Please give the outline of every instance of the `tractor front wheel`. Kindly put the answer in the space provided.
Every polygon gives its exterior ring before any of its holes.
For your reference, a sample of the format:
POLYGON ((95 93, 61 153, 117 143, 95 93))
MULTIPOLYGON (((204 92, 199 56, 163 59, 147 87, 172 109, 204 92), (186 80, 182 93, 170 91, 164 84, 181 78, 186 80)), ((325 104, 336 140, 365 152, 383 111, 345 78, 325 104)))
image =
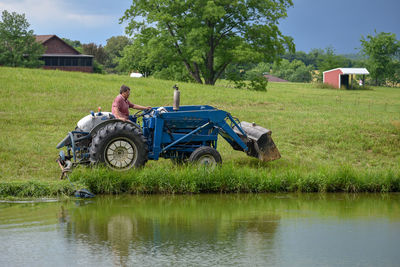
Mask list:
POLYGON ((133 167, 141 167, 147 162, 148 146, 146 141, 139 129, 130 124, 121 122, 115 122, 107 125, 98 131, 92 142, 90 149, 90 159, 92 163, 104 163, 113 170, 127 170, 133 167))
POLYGON ((204 147, 200 147, 193 151, 189 158, 189 162, 202 166, 208 167, 214 167, 222 163, 222 159, 221 156, 217 150, 211 147, 207 146, 202 146, 204 147))

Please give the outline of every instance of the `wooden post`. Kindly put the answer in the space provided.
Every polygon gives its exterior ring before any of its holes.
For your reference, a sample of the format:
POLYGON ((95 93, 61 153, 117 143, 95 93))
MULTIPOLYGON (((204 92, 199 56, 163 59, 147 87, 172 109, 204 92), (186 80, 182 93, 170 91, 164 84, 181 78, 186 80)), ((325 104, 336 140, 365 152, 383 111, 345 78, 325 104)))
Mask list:
POLYGON ((353 78, 354 74, 351 74, 350 77, 350 88, 353 89, 353 78))

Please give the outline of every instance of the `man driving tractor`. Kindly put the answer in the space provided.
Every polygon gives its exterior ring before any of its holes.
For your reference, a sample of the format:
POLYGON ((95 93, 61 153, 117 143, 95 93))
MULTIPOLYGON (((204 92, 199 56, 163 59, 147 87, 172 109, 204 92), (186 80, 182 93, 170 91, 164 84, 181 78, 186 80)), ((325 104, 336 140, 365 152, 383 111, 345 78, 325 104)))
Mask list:
POLYGON ((131 103, 128 99, 130 95, 130 89, 127 85, 122 85, 120 88, 120 93, 114 100, 112 106, 112 114, 118 119, 125 121, 129 120, 129 108, 141 110, 147 110, 152 108, 148 105, 147 107, 131 103))

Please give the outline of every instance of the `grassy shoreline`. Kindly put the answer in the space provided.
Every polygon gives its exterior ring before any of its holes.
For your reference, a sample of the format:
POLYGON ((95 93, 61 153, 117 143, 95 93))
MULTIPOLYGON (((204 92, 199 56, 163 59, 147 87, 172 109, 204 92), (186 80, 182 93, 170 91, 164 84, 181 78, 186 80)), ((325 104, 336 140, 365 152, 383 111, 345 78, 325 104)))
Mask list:
MULTIPOLYGON (((234 89, 221 82, 215 86, 186 83, 179 83, 182 105, 197 105, 208 104, 227 111, 241 120, 254 122, 273 131, 272 137, 282 155, 281 159, 273 162, 263 163, 248 157, 244 153, 232 150, 229 144, 219 138, 218 149, 223 159, 223 167, 206 175, 189 167, 177 167, 167 160, 147 163, 144 169, 123 173, 116 173, 101 169, 79 168, 72 173, 71 179, 83 187, 88 187, 95 193, 105 194, 122 193, 180 193, 229 192, 399 192, 400 166, 400 88, 374 87, 370 90, 335 90, 318 88, 313 84, 289 83, 269 83, 267 93, 234 89)), ((112 101, 117 94, 121 83, 133 88, 131 98, 134 103, 153 106, 168 106, 172 104, 173 86, 175 82, 149 78, 133 79, 125 76, 89 74, 70 72, 0 67, 0 197, 13 196, 30 197, 71 195, 74 189, 67 182, 58 180, 60 171, 55 161, 59 151, 55 147, 75 126, 79 119, 100 107, 109 112, 112 101)))
POLYGON ((286 192, 315 193, 335 193, 339 192, 350 193, 379 193, 400 192, 400 170, 370 171, 362 172, 346 167, 337 170, 327 169, 321 169, 315 172, 307 173, 301 170, 290 170, 284 171, 278 170, 268 171, 264 169, 236 168, 232 165, 227 164, 211 171, 203 170, 188 166, 143 169, 121 173, 99 167, 91 168, 77 168, 70 176, 73 186, 67 180, 59 181, 43 181, 37 180, 0 182, 0 197, 66 197, 71 196, 76 189, 85 188, 96 194, 186 194, 209 193, 282 193, 286 192))

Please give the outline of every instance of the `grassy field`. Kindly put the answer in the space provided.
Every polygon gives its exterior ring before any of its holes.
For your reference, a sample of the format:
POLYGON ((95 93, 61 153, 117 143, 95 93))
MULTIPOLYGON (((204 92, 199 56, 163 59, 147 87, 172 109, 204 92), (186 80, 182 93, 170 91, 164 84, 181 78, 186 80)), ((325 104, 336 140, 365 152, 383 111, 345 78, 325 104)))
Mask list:
MULTIPOLYGON (((221 137, 218 147, 224 162, 223 168, 205 176, 214 178, 205 183, 201 172, 185 167, 177 167, 167 160, 149 162, 143 170, 133 170, 127 173, 117 173, 104 170, 80 169, 73 173, 72 179, 100 193, 139 192, 181 193, 194 192, 220 192, 317 191, 400 191, 400 89, 377 87, 370 90, 340 90, 322 89, 312 84, 290 83, 269 83, 267 93, 234 89, 221 82, 215 86, 179 83, 182 105, 208 104, 230 112, 234 116, 246 121, 253 122, 272 130, 272 136, 282 155, 280 160, 268 163, 263 163, 231 148, 221 137), (108 179, 113 179, 115 187, 98 187, 108 179), (264 186, 275 183, 275 187, 264 186)), ((51 193, 64 191, 52 184, 58 179, 60 170, 55 161, 59 152, 54 148, 76 124, 78 120, 99 106, 105 111, 109 111, 114 98, 119 92, 120 84, 126 84, 132 88, 130 101, 141 105, 160 106, 172 105, 173 88, 174 82, 151 79, 134 79, 124 76, 88 74, 69 72, 0 67, 0 195, 32 195, 36 185, 48 184, 55 189, 51 193), (27 182, 31 184, 23 193, 13 192, 27 182)))

